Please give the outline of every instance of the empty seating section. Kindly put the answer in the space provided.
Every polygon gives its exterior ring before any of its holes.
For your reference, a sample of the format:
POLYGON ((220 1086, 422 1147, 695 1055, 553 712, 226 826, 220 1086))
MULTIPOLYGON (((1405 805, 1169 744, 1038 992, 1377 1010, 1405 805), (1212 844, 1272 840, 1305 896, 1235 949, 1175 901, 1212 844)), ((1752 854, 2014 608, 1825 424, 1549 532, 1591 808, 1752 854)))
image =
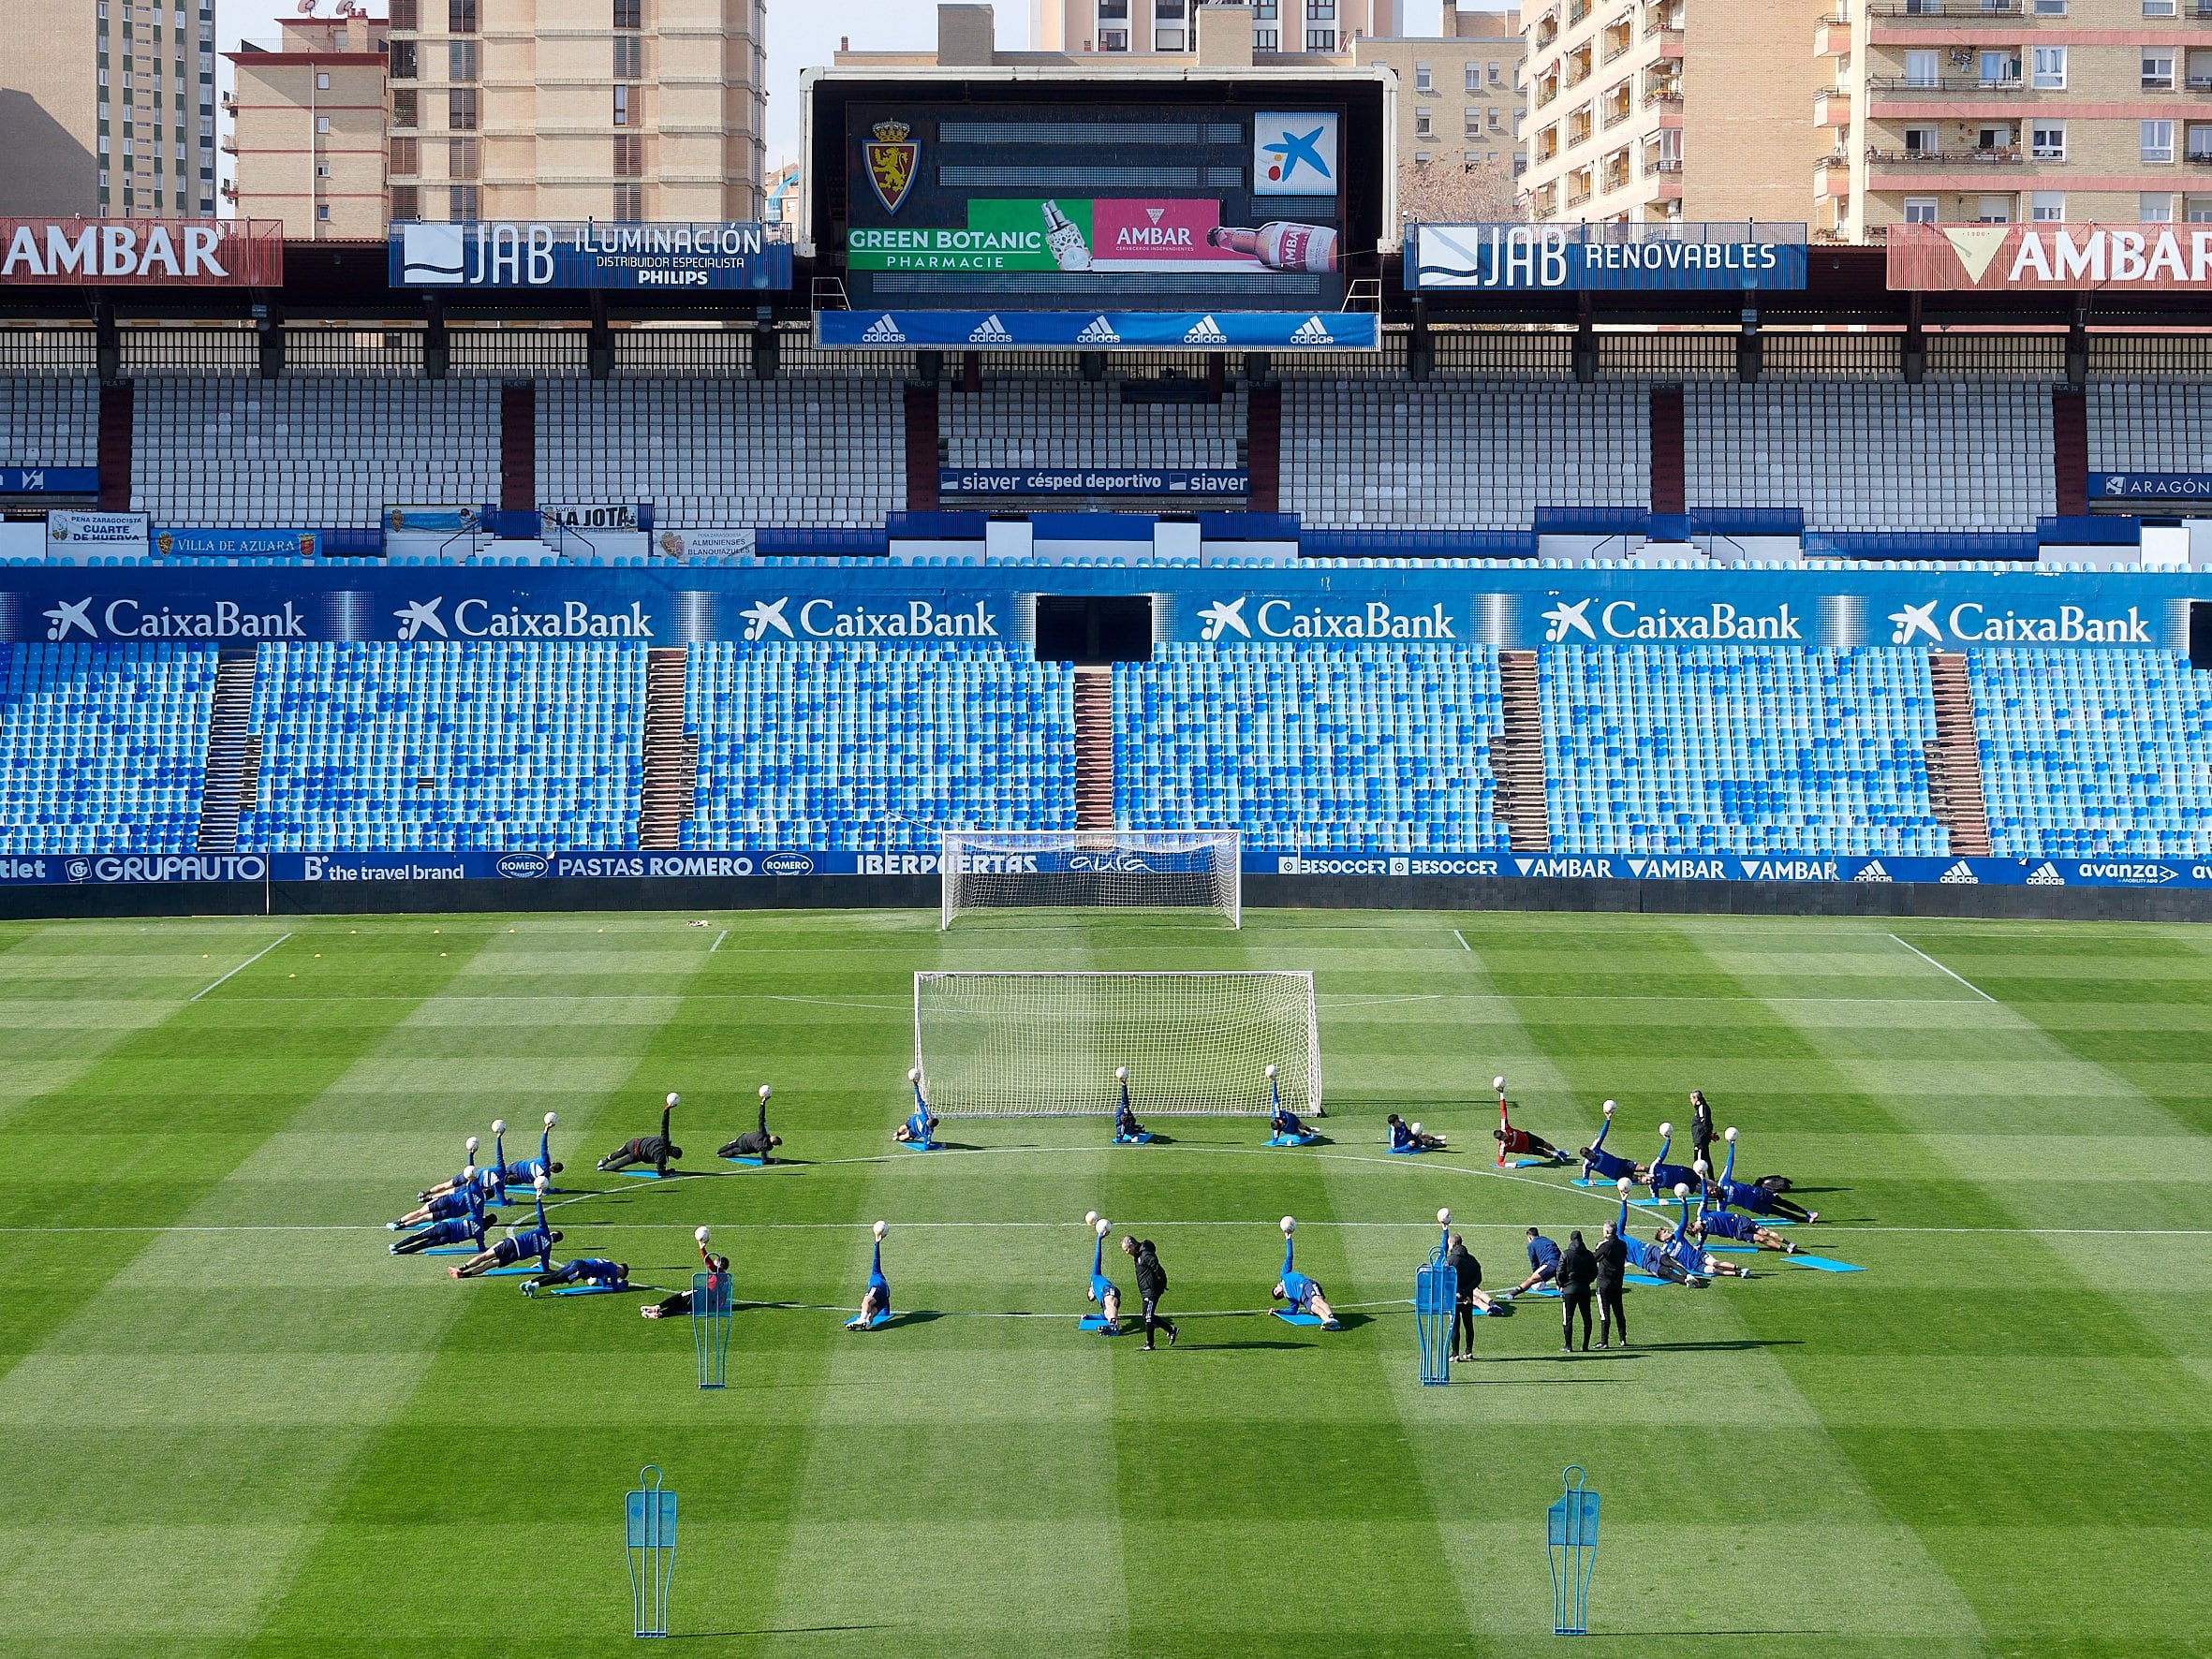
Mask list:
POLYGON ((1860 381, 1805 382, 1751 386, 1691 384, 1685 393, 1685 483, 1688 507, 1802 508, 1807 530, 1842 532, 2027 531, 2056 510, 2050 397, 2046 386, 1956 382, 1913 386, 1860 381))
POLYGON ((1496 818, 1490 747, 1504 720, 1497 653, 1480 646, 1369 643, 1345 648, 1272 642, 1227 649, 1191 643, 1159 645, 1150 664, 1115 667, 1115 821, 1131 828, 1231 827, 1243 830, 1250 846, 1279 849, 1358 847, 1402 853, 1501 851, 1509 845, 1505 826, 1496 818))
POLYGON ((1123 403, 1116 384, 1092 384, 1066 377, 1008 375, 986 378, 973 396, 953 389, 941 392, 940 418, 950 465, 960 467, 1232 469, 1242 464, 1239 448, 1246 428, 1245 393, 1231 389, 1217 403, 1123 403))
POLYGON ((91 467, 97 463, 98 389, 96 381, 86 377, 37 375, 0 378, 0 467, 91 467))
POLYGON ((682 844, 705 848, 798 847, 935 854, 944 828, 1069 829, 1075 824, 1074 673, 1064 665, 1038 663, 1026 650, 992 647, 847 645, 808 641, 759 645, 715 642, 690 647, 685 724, 699 744, 695 818, 684 825, 682 844))
POLYGON ((2212 472, 2212 388, 2201 383, 2098 382, 2087 389, 2088 465, 2092 471, 2176 472, 2212 472))
POLYGON ((240 846, 261 850, 548 851, 634 847, 641 783, 646 650, 626 644, 471 642, 262 645, 249 727, 262 739, 257 806, 241 816, 240 846))
POLYGON ((783 525, 879 528, 889 513, 906 507, 903 384, 895 377, 856 374, 776 379, 545 381, 538 383, 537 463, 539 500, 550 502, 650 502, 657 523, 672 527, 783 525))
POLYGON ((192 375, 143 377, 136 381, 132 507, 164 524, 241 527, 264 526, 340 527, 375 525, 388 505, 487 506, 500 500, 498 389, 494 382, 320 377, 278 379, 192 375))
POLYGON ((1284 381, 1280 506, 1316 526, 1526 529, 1540 506, 1644 507, 1649 499, 1648 389, 1635 382, 1580 386, 1554 381, 1336 380, 1289 378, 1284 381))
POLYGON ((1969 654, 1969 671, 1974 697, 1992 851, 2000 856, 2092 858, 2104 855, 2197 857, 2212 854, 2212 675, 2192 670, 2186 656, 2150 651, 2005 648, 1969 654))
POLYGON ((6 672, 0 710, 0 754, 7 763, 0 781, 0 852, 29 855, 94 852, 189 853, 195 844, 216 660, 213 648, 135 643, 126 645, 25 644, 0 646, 6 672))
POLYGON ((1939 855, 1949 847, 1929 799, 1924 750, 1937 732, 1925 655, 1902 650, 1824 651, 1711 646, 1546 647, 1538 658, 1552 846, 1558 853, 1939 855))

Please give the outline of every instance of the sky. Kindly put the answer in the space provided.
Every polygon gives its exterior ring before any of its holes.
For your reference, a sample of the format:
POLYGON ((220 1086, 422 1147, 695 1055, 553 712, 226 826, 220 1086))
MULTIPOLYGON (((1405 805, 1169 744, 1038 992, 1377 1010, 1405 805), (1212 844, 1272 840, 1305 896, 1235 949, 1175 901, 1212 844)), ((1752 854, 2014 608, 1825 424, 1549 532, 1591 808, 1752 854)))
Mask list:
MULTIPOLYGON (((768 93, 767 144, 771 169, 798 158, 800 122, 798 78, 802 68, 830 64, 842 37, 848 37, 854 50, 928 49, 935 42, 936 0, 769 0, 767 27, 768 93)), ((218 51, 234 50, 240 38, 268 39, 275 37, 277 17, 297 15, 297 6, 272 6, 269 0, 217 0, 218 51)), ((1028 45, 1029 0, 995 0, 996 37, 1001 48, 1019 51, 1028 45)), ((1405 0, 1405 27, 1410 36, 1435 33, 1442 0, 1405 0)), ((223 90, 229 90, 229 64, 218 59, 218 80, 223 90)), ((381 0, 369 0, 371 11, 381 16, 387 8, 381 0)), ((334 7, 325 0, 321 10, 326 17, 334 7)))

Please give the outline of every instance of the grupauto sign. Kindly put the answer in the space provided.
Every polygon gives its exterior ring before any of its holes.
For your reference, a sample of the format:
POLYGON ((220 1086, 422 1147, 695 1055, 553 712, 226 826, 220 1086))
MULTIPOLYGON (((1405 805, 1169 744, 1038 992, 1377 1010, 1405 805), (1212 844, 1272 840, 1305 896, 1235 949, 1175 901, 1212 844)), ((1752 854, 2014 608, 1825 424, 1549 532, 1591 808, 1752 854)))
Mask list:
POLYGON ((2063 291, 2118 289, 2136 291, 2212 291, 2212 226, 2190 224, 2110 225, 2087 224, 1963 225, 1894 225, 1888 229, 1887 283, 1892 290, 2063 291))
POLYGON ((0 218, 0 286, 127 286, 146 287, 231 286, 278 286, 283 283, 282 225, 274 220, 195 220, 0 218))

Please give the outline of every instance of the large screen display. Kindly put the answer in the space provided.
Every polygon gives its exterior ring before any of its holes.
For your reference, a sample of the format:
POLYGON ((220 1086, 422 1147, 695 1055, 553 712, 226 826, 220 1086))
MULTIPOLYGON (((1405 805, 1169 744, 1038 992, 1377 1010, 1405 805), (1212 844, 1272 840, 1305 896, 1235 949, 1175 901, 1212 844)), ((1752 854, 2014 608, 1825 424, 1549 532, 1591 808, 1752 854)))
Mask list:
POLYGON ((1300 95, 1262 107, 1117 104, 986 106, 857 100, 846 107, 846 281, 854 308, 992 310, 1316 311, 1337 307, 1344 290, 1347 110, 1300 95))

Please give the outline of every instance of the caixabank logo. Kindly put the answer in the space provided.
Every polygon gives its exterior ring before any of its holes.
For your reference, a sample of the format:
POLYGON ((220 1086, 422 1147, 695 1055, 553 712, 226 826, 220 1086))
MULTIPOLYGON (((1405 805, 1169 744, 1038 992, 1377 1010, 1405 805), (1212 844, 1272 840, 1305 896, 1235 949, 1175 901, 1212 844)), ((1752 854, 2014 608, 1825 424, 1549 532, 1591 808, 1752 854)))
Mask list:
POLYGON ((1347 605, 1342 602, 1269 597, 1254 603, 1252 595, 1215 600, 1196 610, 1201 643, 1231 643, 1240 640, 1459 640, 1458 622, 1440 600, 1423 609, 1402 609, 1392 600, 1379 599, 1347 605))

